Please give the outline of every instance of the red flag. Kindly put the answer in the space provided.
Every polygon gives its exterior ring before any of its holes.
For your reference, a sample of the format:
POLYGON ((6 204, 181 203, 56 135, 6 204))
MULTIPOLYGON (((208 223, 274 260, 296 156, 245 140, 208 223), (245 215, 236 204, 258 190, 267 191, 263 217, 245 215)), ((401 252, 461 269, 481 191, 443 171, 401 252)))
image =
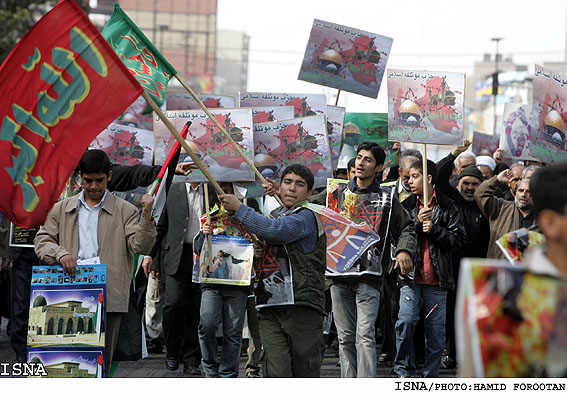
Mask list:
POLYGON ((141 94, 143 90, 82 10, 71 0, 62 0, 35 25, 17 44, 0 68, 0 184, 4 185, 0 198, 0 208, 11 221, 23 227, 35 227, 43 223, 48 212, 59 196, 69 176, 93 138, 117 117, 141 94))

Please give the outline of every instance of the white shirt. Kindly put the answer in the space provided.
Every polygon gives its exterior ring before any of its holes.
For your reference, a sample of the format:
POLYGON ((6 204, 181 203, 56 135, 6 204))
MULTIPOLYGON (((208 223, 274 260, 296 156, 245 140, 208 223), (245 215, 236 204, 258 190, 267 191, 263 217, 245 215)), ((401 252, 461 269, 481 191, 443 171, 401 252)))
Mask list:
POLYGON ((189 219, 184 242, 189 244, 193 244, 193 240, 200 230, 200 216, 202 215, 203 199, 203 194, 201 184, 197 188, 193 188, 190 183, 186 183, 187 196, 188 200, 189 219))
POLYGON ((84 189, 80 195, 78 201, 79 244, 78 255, 78 260, 82 260, 94 257, 98 255, 98 222, 100 210, 108 192, 107 190, 99 203, 93 207, 89 207, 84 198, 84 189))

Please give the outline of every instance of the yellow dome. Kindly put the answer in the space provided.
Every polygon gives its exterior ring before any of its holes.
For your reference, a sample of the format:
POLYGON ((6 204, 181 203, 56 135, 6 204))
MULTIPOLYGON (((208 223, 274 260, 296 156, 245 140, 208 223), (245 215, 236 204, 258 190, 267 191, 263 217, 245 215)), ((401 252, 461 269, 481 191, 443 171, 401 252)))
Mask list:
POLYGON ((410 100, 405 100, 401 105, 399 110, 400 114, 406 113, 410 113, 415 115, 419 117, 421 116, 420 110, 414 102, 410 100))
POLYGON ((340 54, 336 51, 333 49, 328 49, 322 53, 319 58, 321 60, 326 60, 341 65, 342 63, 342 58, 340 54))
POLYGON ((558 111, 554 110, 552 110, 546 115, 545 122, 545 126, 550 126, 555 128, 563 132, 565 131, 563 120, 561 116, 558 111))

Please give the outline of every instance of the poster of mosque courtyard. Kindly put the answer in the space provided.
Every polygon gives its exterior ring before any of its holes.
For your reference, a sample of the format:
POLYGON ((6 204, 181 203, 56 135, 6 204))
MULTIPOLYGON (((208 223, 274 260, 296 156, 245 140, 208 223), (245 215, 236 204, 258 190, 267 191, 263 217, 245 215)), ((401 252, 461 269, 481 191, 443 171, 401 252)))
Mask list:
POLYGON ((53 288, 41 288, 32 286, 30 301, 30 308, 28 332, 28 346, 34 347, 41 346, 97 346, 104 347, 105 342, 104 303, 104 289, 101 285, 88 288, 74 288, 70 286, 64 286, 53 288))

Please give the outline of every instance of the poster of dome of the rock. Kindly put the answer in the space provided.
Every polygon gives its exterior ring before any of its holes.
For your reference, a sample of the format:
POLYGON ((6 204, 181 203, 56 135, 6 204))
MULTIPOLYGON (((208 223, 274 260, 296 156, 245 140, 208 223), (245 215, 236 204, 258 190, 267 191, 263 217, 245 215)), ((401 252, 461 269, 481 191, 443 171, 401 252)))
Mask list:
POLYGON ((298 79, 354 93, 373 98, 377 98, 393 41, 391 38, 349 27, 316 19, 313 23, 311 32, 299 74, 298 79))
POLYGON ((437 144, 446 145, 462 145, 463 133, 465 74, 444 72, 387 69, 388 91, 388 108, 389 140, 393 141, 437 144))

